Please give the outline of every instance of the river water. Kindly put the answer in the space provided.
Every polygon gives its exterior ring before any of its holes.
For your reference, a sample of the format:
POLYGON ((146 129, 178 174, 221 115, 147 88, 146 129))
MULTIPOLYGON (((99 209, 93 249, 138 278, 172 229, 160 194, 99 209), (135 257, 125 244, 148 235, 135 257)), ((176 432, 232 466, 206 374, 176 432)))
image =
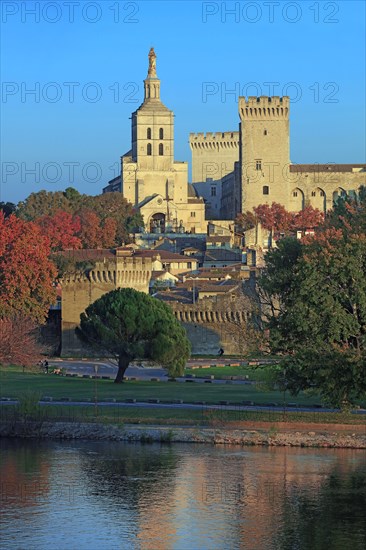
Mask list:
POLYGON ((35 550, 154 549, 260 549, 358 550, 366 548, 366 452, 358 450, 344 450, 219 446, 178 444, 170 445, 111 442, 66 442, 19 440, 3 440, 1 452, 1 548, 35 550))

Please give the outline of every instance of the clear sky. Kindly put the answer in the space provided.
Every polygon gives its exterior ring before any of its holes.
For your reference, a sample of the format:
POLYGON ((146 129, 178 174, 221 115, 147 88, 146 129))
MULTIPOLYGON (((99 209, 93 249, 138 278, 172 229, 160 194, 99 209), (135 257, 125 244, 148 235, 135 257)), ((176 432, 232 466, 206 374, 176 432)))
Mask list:
POLYGON ((157 56, 157 73, 161 81, 161 99, 175 114, 175 159, 192 162, 187 138, 190 132, 238 130, 238 95, 289 95, 291 99, 290 127, 291 161, 298 163, 365 163, 365 3, 361 1, 247 1, 241 2, 159 1, 55 1, 23 2, 2 0, 1 5, 2 45, 1 149, 2 171, 0 200, 16 202, 41 189, 54 190, 73 186, 83 193, 98 194, 109 180, 118 174, 119 159, 130 147, 130 116, 143 100, 143 81, 147 72, 149 47, 154 46, 157 56))

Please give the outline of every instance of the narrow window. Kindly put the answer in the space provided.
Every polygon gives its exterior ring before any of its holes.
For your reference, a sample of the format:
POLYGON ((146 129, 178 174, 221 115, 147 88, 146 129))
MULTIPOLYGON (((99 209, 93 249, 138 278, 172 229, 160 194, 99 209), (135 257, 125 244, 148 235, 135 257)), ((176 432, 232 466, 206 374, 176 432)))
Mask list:
POLYGON ((191 214, 190 214, 192 218, 196 217, 196 212, 191 212, 191 214))
POLYGON ((164 152, 164 148, 163 144, 160 143, 159 146, 159 155, 162 156, 163 156, 164 152))
POLYGON ((212 186, 211 187, 211 196, 216 196, 216 187, 212 186))
POLYGON ((312 191, 311 196, 314 197, 316 196, 316 191, 312 191))
POLYGON ((324 197, 324 191, 320 191, 320 196, 323 197, 324 197))
POLYGON ((160 128, 159 131, 159 139, 164 139, 164 132, 163 128, 160 128))
POLYGON ((298 194, 295 190, 293 193, 293 197, 297 197, 298 194))
POLYGON ((148 143, 147 146, 147 155, 150 156, 152 155, 152 147, 150 143, 148 143))
POLYGON ((151 138, 151 128, 147 128, 147 139, 150 140, 151 138))
POLYGON ((257 171, 262 170, 262 165, 261 160, 256 160, 256 169, 257 171))
POLYGON ((264 134, 266 137, 267 133, 268 133, 266 129, 264 130, 264 134))
POLYGON ((269 195, 269 186, 263 186, 263 195, 269 195))

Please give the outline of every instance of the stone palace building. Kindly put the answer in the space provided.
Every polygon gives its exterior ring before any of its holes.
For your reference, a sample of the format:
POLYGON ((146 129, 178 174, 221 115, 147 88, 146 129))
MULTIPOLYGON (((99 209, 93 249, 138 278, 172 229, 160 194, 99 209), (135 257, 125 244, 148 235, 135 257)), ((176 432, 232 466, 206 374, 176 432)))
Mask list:
POLYGON ((143 214, 146 232, 179 232, 206 233, 208 220, 234 220, 238 213, 247 211, 260 204, 278 202, 291 211, 298 211, 308 204, 323 211, 329 210, 338 196, 356 192, 361 185, 366 185, 366 164, 292 164, 290 158, 290 140, 289 131, 290 97, 240 97, 238 108, 240 121, 239 130, 190 134, 189 139, 192 156, 192 185, 188 183, 188 163, 174 161, 174 114, 160 100, 160 83, 156 71, 156 55, 152 47, 149 53, 148 75, 144 81, 144 102, 132 115, 132 139, 131 150, 121 157, 121 176, 113 179, 103 192, 120 191, 143 214))

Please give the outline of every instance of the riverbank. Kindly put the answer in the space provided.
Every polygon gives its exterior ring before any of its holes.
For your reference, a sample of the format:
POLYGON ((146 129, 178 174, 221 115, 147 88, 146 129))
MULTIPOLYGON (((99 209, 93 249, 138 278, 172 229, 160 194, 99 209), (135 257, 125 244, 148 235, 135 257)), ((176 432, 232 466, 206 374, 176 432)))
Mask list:
POLYGON ((14 422, 0 422, 0 437, 75 440, 93 440, 132 441, 146 443, 158 442, 163 443, 196 443, 253 446, 280 446, 301 447, 366 449, 366 425, 334 425, 330 426, 322 425, 302 424, 291 425, 279 422, 264 426, 263 423, 242 423, 236 426, 208 427, 160 426, 143 426, 125 425, 121 426, 97 423, 53 422, 12 421, 14 422))

